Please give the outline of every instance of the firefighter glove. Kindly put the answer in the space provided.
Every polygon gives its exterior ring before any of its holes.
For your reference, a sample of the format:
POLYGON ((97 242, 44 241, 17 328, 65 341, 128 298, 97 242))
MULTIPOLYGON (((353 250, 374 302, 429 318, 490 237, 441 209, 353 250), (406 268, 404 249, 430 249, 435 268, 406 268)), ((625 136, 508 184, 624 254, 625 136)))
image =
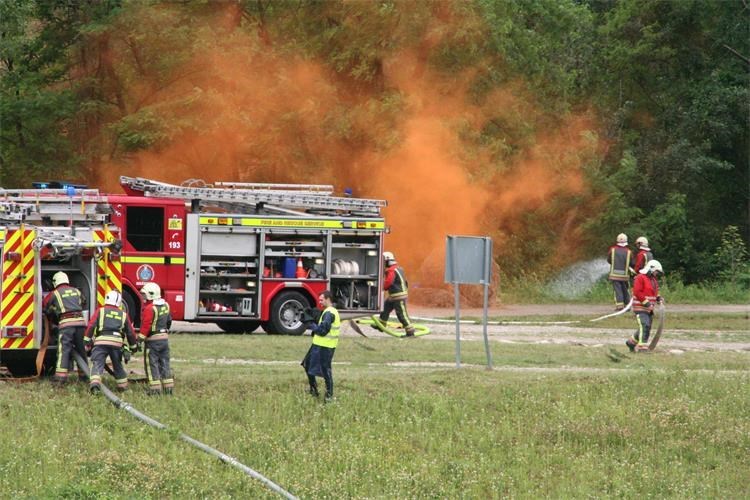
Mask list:
POLYGON ((124 349, 122 354, 123 356, 124 363, 128 364, 131 358, 131 353, 129 349, 124 349))
POLYGON ((659 295, 658 297, 657 295, 656 301, 658 304, 662 304, 663 302, 663 298, 659 295))

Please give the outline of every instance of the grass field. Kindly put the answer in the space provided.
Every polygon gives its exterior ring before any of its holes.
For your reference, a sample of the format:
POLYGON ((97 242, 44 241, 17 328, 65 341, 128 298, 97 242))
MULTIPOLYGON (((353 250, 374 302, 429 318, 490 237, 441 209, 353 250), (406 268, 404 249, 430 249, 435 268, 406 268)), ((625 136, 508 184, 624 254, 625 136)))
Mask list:
POLYGON ((170 433, 148 428, 100 398, 90 397, 81 384, 55 390, 48 382, 0 385, 0 416, 5 426, 5 451, 0 456, 0 491, 4 498, 241 498, 274 497, 263 485, 175 438, 177 429, 240 460, 301 498, 463 498, 598 497, 747 498, 750 494, 750 352, 687 352, 683 354, 629 355, 616 364, 607 358, 608 347, 492 343, 494 370, 486 370, 482 342, 465 342, 462 346, 463 369, 454 369, 454 343, 437 339, 343 338, 335 356, 336 401, 328 405, 305 394, 306 379, 298 363, 309 346, 309 337, 202 335, 179 334, 171 338, 177 386, 174 398, 148 398, 137 384, 124 397, 130 404, 175 430, 170 433))

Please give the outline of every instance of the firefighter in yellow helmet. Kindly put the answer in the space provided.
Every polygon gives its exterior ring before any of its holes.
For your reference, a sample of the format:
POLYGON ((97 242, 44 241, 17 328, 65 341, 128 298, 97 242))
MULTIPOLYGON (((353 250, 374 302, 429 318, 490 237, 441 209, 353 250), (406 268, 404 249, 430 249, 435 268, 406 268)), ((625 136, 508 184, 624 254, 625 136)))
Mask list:
MULTIPOLYGON (((68 275, 61 271, 54 274, 52 278, 52 284, 54 288, 43 300, 43 309, 52 324, 56 325, 59 331, 57 350, 57 359, 54 378, 54 382, 65 384, 73 367, 73 352, 77 351, 84 359, 86 356, 83 344, 83 335, 86 328, 86 323, 82 313, 85 306, 85 299, 81 291, 70 285, 68 275)), ((79 366, 79 379, 86 379, 83 369, 79 366)))
POLYGON ((373 325, 376 329, 380 329, 386 325, 390 316, 391 312, 395 310, 397 316, 405 331, 407 337, 414 336, 415 330, 407 311, 406 305, 408 297, 408 282, 403 268, 399 266, 393 253, 386 251, 383 255, 385 266, 385 271, 383 287, 386 293, 384 308, 379 317, 381 325, 373 325))
POLYGON ((164 394, 172 395, 174 383, 170 365, 170 350, 168 338, 168 332, 171 327, 172 319, 169 305, 161 296, 161 290, 158 284, 151 282, 144 285, 140 291, 146 302, 142 309, 140 331, 138 337, 139 341, 144 341, 144 364, 148 379, 149 386, 148 393, 152 395, 164 394))
POLYGON ((628 239, 626 234, 622 233, 617 236, 616 244, 611 246, 608 251, 607 257, 607 261, 610 265, 608 279, 612 284, 614 292, 615 310, 621 310, 630 302, 629 283, 630 275, 634 272, 632 268, 633 257, 632 252, 628 246, 628 239))
POLYGON ((332 360, 338 343, 341 322, 339 314, 332 301, 332 295, 329 290, 325 290, 318 296, 319 306, 323 310, 316 322, 309 322, 307 326, 312 330, 312 344, 301 364, 305 370, 308 378, 310 394, 315 397, 319 397, 316 376, 324 378, 326 388, 325 401, 331 401, 333 397, 334 384, 332 370, 332 360))

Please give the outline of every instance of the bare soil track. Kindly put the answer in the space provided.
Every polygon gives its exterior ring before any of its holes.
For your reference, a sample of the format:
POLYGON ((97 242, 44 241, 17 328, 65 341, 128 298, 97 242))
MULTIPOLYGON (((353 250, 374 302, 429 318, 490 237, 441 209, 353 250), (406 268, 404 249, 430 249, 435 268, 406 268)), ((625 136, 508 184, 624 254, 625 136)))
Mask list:
MULTIPOLYGON (((624 348, 623 342, 631 333, 631 329, 606 327, 606 319, 598 328, 581 328, 575 324, 487 325, 488 337, 495 342, 573 345, 586 347, 605 346, 615 346, 624 348)), ((711 330, 674 330, 669 328, 669 315, 675 313, 699 312, 704 313, 750 313, 750 305, 697 305, 667 304, 665 330, 657 350, 678 353, 688 351, 750 351, 750 319, 746 330, 738 332, 711 330)), ((585 320, 614 312, 610 307, 576 304, 550 304, 546 305, 507 305, 491 308, 488 312, 490 317, 502 321, 503 317, 569 315, 585 320)), ((445 319, 454 315, 454 309, 410 306, 410 314, 415 317, 445 319)), ((451 322, 428 323, 433 332, 427 338, 446 341, 455 339, 455 323, 451 322)), ((219 328, 212 324, 205 325, 176 322, 174 326, 175 331, 188 333, 201 332, 219 332, 219 328)), ((482 324, 460 324, 461 340, 472 341, 482 341, 482 324)), ((461 309, 461 317, 482 318, 482 309, 461 309)), ((342 336, 359 336, 345 321, 342 330, 342 336)), ((387 337, 387 335, 365 328, 366 335, 373 337, 387 337)), ((629 311, 625 316, 633 317, 629 311)), ((537 318, 542 323, 545 318, 537 318)))

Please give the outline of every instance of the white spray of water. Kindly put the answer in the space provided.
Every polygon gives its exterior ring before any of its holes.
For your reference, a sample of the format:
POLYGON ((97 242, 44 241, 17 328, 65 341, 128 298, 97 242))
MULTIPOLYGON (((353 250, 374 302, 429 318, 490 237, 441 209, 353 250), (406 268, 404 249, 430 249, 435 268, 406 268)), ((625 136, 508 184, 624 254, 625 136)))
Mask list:
POLYGON ((590 290, 596 282, 600 281, 609 271, 609 265, 604 258, 599 258, 576 263, 567 267, 553 280, 548 284, 549 293, 564 297, 578 297, 584 294, 590 290))

